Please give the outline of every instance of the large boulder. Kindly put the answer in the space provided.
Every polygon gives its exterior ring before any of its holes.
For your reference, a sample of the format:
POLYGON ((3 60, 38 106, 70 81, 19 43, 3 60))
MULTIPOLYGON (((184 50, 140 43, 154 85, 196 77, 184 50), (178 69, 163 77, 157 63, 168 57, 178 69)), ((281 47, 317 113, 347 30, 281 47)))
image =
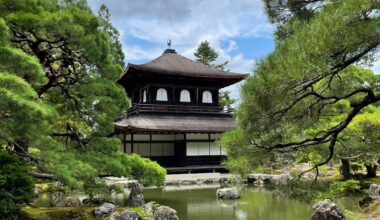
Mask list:
POLYGON ((115 211, 110 214, 109 220, 138 220, 138 216, 137 212, 136 212, 132 210, 126 210, 120 213, 115 211))
POLYGON ((94 209, 93 214, 95 217, 102 218, 107 216, 111 214, 115 209, 115 205, 111 203, 105 202, 107 203, 103 203, 101 206, 94 209))
POLYGON ((239 190, 235 187, 231 188, 226 188, 218 189, 216 192, 216 194, 217 198, 222 199, 238 199, 240 198, 240 194, 239 190))
POLYGON ((160 206, 154 211, 153 220, 178 220, 177 211, 167 206, 160 206))
POLYGON ((313 211, 311 219, 314 220, 344 220, 345 218, 344 214, 338 206, 330 200, 329 199, 325 199, 313 205, 313 211))
POLYGON ((121 217, 121 220, 138 220, 138 216, 137 212, 136 212, 132 210, 128 210, 124 211, 120 213, 121 217))
POLYGON ((375 184, 371 184, 369 189, 369 193, 368 193, 370 198, 375 199, 380 198, 380 185, 375 184))
POLYGON ((142 206, 142 207, 145 213, 149 215, 153 215, 154 211, 153 202, 149 202, 145 204, 142 206))
POLYGON ((141 206, 144 204, 145 204, 144 197, 142 193, 143 193, 143 186, 140 184, 136 182, 132 182, 128 184, 128 189, 129 187, 130 192, 128 200, 128 204, 131 206, 136 206, 134 207, 141 206))
POLYGON ((79 207, 83 204, 81 204, 81 199, 80 201, 79 197, 66 197, 64 200, 64 206, 69 207, 79 207))
POLYGON ((109 220, 122 220, 120 213, 115 211, 116 212, 112 212, 110 215, 109 220))
POLYGON ((106 203, 111 203, 115 204, 115 201, 103 198, 95 198, 89 199, 91 198, 86 198, 82 200, 82 204, 85 206, 98 206, 103 205, 101 204, 108 202, 106 203))

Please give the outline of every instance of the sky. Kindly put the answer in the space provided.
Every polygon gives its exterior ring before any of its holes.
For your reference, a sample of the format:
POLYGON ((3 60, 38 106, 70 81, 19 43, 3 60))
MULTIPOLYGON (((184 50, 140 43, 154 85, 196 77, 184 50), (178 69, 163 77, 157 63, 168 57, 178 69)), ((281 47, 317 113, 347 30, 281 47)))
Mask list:
MULTIPOLYGON (((111 22, 119 30, 126 63, 142 64, 160 56, 167 47, 167 40, 171 39, 172 47, 177 53, 194 60, 194 51, 201 41, 208 40, 210 44, 219 54, 216 64, 228 61, 227 69, 233 72, 246 73, 252 73, 255 61, 265 56, 274 49, 273 35, 274 27, 267 21, 261 0, 88 0, 89 5, 96 14, 102 4, 108 5, 111 15, 111 22)), ((232 97, 239 98, 239 84, 227 88, 231 93, 232 97)))
MULTIPOLYGON (((273 34, 275 27, 268 22, 261 0, 88 0, 89 5, 96 14, 102 4, 108 5, 111 15, 111 22, 119 30, 122 46, 126 57, 124 63, 142 64, 160 56, 167 47, 167 41, 171 39, 173 49, 184 56, 194 60, 194 51, 201 41, 208 40, 210 44, 219 54, 216 64, 228 61, 227 69, 233 72, 246 73, 252 73, 255 61, 269 54, 274 48, 273 34)), ((233 98, 238 99, 241 83, 225 88, 230 91, 233 98)), ((372 68, 376 73, 380 73, 380 58, 372 68)))

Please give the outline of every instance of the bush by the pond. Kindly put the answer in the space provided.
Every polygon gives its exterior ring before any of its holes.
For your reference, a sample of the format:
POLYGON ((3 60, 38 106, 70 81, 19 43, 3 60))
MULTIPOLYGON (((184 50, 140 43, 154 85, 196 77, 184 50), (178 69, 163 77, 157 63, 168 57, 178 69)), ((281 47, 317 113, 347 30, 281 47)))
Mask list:
POLYGON ((131 168, 130 175, 132 176, 141 183, 145 186, 150 185, 154 185, 159 186, 163 185, 165 178, 166 174, 166 170, 157 163, 148 159, 140 157, 139 155, 133 154, 132 155, 127 157, 128 162, 131 168))
POLYGON ((296 178, 291 180, 285 185, 279 184, 275 185, 271 184, 268 189, 272 189, 279 194, 290 198, 299 200, 304 201, 311 201, 317 198, 320 192, 321 192, 328 188, 329 183, 328 182, 320 181, 314 182, 316 181, 301 180, 296 178))
POLYGON ((357 193, 364 193, 364 191, 362 188, 359 180, 345 180, 347 181, 342 181, 334 182, 330 184, 328 190, 322 194, 322 197, 329 198, 336 198, 345 196, 357 193))
POLYGON ((25 163, 16 156, 10 155, 8 152, 0 150, 0 219, 14 219, 18 213, 22 204, 28 203, 32 201, 34 194, 34 187, 32 179, 29 174, 29 170, 25 163))

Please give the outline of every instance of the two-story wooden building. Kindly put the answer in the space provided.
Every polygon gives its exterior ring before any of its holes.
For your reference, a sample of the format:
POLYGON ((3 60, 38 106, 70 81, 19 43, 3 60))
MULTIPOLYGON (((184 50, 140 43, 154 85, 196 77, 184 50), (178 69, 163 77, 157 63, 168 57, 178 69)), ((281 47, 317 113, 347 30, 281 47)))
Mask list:
POLYGON ((214 170, 221 167, 221 162, 225 157, 225 151, 215 142, 223 132, 235 127, 234 119, 231 114, 226 112, 219 106, 218 99, 219 89, 241 81, 247 75, 223 71, 196 62, 178 54, 172 49, 167 49, 161 56, 145 64, 139 65, 129 64, 123 75, 118 81, 125 89, 133 104, 127 112, 126 116, 116 121, 115 126, 122 141, 121 151, 129 154, 135 153, 156 161, 163 166, 167 168, 168 172, 203 169, 214 170))

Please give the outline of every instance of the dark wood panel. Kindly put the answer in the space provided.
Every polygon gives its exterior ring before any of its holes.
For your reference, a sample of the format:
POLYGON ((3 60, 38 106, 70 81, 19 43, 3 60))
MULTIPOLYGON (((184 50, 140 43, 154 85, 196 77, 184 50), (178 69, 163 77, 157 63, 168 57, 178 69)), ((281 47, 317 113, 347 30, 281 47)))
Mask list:
POLYGON ((187 156, 186 159, 186 164, 189 165, 220 165, 222 161, 226 159, 226 156, 187 156))

